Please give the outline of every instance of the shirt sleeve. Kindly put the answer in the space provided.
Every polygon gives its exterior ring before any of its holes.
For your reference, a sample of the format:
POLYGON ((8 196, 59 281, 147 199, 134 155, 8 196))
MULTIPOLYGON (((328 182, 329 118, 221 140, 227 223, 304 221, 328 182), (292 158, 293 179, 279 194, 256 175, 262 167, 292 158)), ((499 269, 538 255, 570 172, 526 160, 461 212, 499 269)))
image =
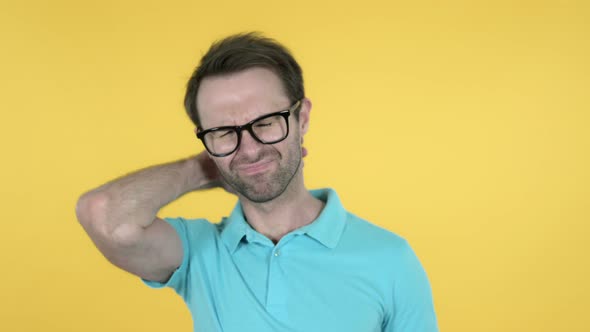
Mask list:
POLYGON ((396 272, 393 290, 393 312, 391 312, 384 325, 383 332, 439 332, 438 328, 430 284, 426 274, 418 258, 407 242, 403 241, 405 245, 397 256, 398 262, 400 268, 396 272))
POLYGON ((175 230, 181 240, 183 251, 183 257, 181 265, 177 268, 166 282, 162 282, 152 281, 141 278, 142 281, 148 286, 152 288, 158 288, 169 287, 173 289, 184 298, 187 287, 187 277, 189 269, 190 259, 191 254, 186 220, 179 218, 165 218, 164 220, 170 224, 175 230))

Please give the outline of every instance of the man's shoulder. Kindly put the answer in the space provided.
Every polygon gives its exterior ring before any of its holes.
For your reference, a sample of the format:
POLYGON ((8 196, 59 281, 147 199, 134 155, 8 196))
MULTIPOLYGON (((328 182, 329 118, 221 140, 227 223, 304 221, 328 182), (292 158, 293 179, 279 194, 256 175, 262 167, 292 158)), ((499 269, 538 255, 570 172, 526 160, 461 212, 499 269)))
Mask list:
POLYGON ((371 272, 380 271, 386 280, 390 280, 387 276, 398 276, 410 267, 414 265, 416 261, 416 257, 412 248, 406 239, 390 230, 348 212, 346 226, 338 247, 342 253, 360 259, 364 265, 366 270, 371 272))
POLYGON ((376 246, 381 248, 398 249, 406 248, 408 244, 405 238, 394 232, 358 216, 350 212, 347 212, 347 222, 345 234, 352 238, 372 246, 376 246))
POLYGON ((215 223, 203 218, 195 218, 195 219, 180 217, 170 217, 163 219, 175 228, 182 242, 184 247, 190 248, 190 255, 197 255, 200 257, 210 255, 221 247, 221 233, 225 224, 225 217, 220 223, 215 223))
POLYGON ((167 217, 163 219, 174 227, 178 233, 185 233, 191 237, 219 232, 220 224, 222 223, 213 223, 206 219, 202 218, 196 218, 174 217, 167 217))

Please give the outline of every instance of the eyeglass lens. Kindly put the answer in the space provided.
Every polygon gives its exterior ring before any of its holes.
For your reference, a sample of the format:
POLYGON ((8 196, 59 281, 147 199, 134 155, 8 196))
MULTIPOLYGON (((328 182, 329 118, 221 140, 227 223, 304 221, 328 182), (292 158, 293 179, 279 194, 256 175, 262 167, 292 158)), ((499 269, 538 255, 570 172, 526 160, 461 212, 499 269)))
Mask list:
MULTIPOLYGON (((266 117, 251 124, 251 131, 260 142, 270 144, 284 139, 288 133, 287 120, 283 115, 275 115, 266 117)), ((204 137, 204 142, 210 152, 217 155, 221 155, 229 153, 236 149, 239 142, 237 129, 232 128, 230 129, 221 129, 209 132, 204 137)))

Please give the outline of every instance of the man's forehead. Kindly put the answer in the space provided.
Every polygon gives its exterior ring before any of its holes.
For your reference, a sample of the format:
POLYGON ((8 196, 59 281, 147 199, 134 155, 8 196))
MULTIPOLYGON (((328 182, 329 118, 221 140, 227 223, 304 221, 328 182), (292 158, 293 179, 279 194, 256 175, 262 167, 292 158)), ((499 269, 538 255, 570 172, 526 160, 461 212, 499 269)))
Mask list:
POLYGON ((260 67, 255 67, 233 73, 205 77, 201 82, 197 96, 197 100, 198 106, 212 104, 214 105, 219 102, 223 103, 226 99, 247 97, 252 94, 268 94, 284 92, 281 80, 274 72, 268 69, 260 67))
POLYGON ((203 127, 226 125, 232 125, 269 112, 274 112, 289 103, 289 99, 284 91, 281 81, 275 73, 265 68, 254 68, 231 74, 214 76, 203 79, 197 95, 197 106, 203 127))
POLYGON ((287 99, 284 99, 284 102, 261 101, 257 102, 237 103, 233 106, 222 109, 212 109, 200 111, 201 124, 204 129, 222 126, 229 126, 242 125, 264 115, 284 110, 289 107, 287 99))

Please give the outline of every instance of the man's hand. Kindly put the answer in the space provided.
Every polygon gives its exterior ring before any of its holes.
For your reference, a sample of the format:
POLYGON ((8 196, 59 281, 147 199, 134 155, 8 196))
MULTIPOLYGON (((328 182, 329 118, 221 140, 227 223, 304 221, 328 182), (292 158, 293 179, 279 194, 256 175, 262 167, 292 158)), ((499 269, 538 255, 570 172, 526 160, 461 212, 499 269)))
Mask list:
POLYGON ((202 189, 209 188, 223 188, 227 192, 231 194, 236 194, 234 190, 230 185, 226 183, 222 176, 220 174, 218 169, 216 165, 209 155, 206 150, 200 153, 195 157, 201 167, 202 171, 208 182, 208 184, 202 189))

